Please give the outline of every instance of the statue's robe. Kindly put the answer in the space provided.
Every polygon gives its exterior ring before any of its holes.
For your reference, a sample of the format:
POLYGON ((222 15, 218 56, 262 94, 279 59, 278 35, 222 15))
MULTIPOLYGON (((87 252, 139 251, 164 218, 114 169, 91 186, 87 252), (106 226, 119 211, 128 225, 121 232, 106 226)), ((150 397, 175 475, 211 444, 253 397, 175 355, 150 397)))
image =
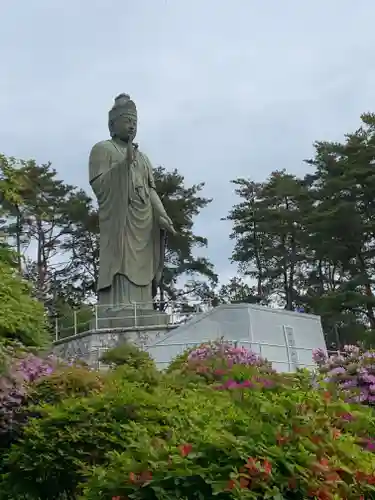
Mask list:
POLYGON ((160 228, 150 195, 151 191, 156 189, 151 165, 146 155, 134 148, 134 160, 131 165, 125 164, 127 144, 115 139, 97 143, 91 150, 89 162, 89 173, 90 183, 98 201, 99 209, 100 241, 100 258, 98 288, 99 305, 110 305, 116 308, 134 303, 143 304, 152 307, 152 282, 158 271, 161 261, 160 228))

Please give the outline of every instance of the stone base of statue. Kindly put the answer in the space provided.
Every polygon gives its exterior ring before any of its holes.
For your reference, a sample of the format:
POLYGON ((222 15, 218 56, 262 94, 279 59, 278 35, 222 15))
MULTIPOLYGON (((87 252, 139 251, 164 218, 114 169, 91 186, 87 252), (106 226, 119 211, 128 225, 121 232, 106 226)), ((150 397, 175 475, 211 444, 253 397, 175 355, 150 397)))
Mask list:
POLYGON ((168 325, 170 321, 169 314, 160 311, 156 311, 151 307, 130 306, 110 307, 101 306, 97 308, 97 315, 95 319, 95 329, 104 329, 123 328, 157 326, 163 327, 168 325))

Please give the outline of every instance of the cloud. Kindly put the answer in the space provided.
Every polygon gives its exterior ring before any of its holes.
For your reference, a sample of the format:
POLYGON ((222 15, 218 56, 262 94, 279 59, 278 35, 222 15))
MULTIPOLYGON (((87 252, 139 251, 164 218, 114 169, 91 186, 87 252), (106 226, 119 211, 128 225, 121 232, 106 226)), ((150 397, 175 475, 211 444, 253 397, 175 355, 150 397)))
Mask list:
POLYGON ((2 29, 0 33, 0 139, 2 153, 24 158, 34 157, 41 162, 51 160, 63 178, 88 189, 87 158, 90 147, 97 141, 107 137, 107 113, 114 96, 122 91, 129 92, 136 99, 140 114, 139 142, 154 164, 179 169, 190 183, 206 181, 205 194, 215 199, 197 220, 197 231, 210 239, 207 254, 216 264, 218 272, 227 276, 236 269, 228 263, 233 243, 229 240, 230 225, 220 221, 236 200, 229 181, 239 175, 262 180, 275 168, 285 168, 300 175, 308 168, 301 161, 312 154, 312 142, 318 139, 340 139, 342 135, 358 126, 360 113, 371 109, 375 100, 375 35, 373 28, 375 5, 369 0, 354 4, 352 0, 267 2, 256 0, 188 0, 88 1, 72 2, 36 0, 22 5, 10 4, 0 6, 2 29))

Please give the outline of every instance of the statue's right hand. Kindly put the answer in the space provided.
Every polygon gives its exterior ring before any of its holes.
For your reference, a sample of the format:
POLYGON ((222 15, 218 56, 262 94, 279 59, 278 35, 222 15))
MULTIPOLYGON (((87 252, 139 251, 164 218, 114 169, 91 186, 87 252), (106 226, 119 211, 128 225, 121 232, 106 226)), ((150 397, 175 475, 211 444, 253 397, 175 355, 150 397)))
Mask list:
POLYGON ((169 217, 161 216, 159 220, 159 223, 162 229, 164 229, 170 232, 171 234, 176 235, 177 233, 174 228, 173 224, 170 218, 169 217))

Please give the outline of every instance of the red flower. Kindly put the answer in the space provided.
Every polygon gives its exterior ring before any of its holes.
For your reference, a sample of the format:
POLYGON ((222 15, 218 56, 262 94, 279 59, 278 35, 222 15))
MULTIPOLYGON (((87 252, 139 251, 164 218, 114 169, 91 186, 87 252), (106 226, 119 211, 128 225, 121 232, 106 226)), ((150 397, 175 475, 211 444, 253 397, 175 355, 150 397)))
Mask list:
POLYGON ((333 435, 333 439, 338 439, 341 435, 341 434, 340 430, 336 429, 333 429, 332 433, 333 435))
POLYGON ((309 491, 308 493, 309 497, 317 498, 319 500, 331 500, 332 498, 332 493, 325 489, 321 489, 319 490, 309 491))
POLYGON ((225 375, 226 371, 222 369, 216 369, 214 372, 215 375, 220 376, 225 375))
POLYGON ((314 462, 312 465, 312 470, 316 473, 323 473, 327 472, 328 466, 329 468, 329 463, 328 459, 324 458, 323 458, 318 462, 314 462))
POLYGON ((302 429, 296 426, 293 426, 293 431, 298 434, 301 433, 302 433, 302 429))
POLYGON ((263 464, 263 468, 265 473, 268 475, 270 475, 272 471, 272 464, 267 460, 265 460, 263 464))
POLYGON ((191 444, 183 444, 185 445, 180 445, 179 448, 181 456, 184 457, 188 456, 191 452, 193 447, 192 446, 191 444))
POLYGON ((135 483, 137 482, 137 478, 136 473, 135 475, 132 471, 129 475, 129 479, 131 483, 135 483))
POLYGON ((152 472, 150 471, 145 471, 141 473, 139 477, 139 481, 143 483, 147 482, 152 480, 152 472))
POLYGON ((247 478, 241 477, 239 483, 240 488, 246 488, 248 487, 250 482, 247 478))
POLYGON ((313 436, 310 438, 311 442, 314 442, 312 443, 317 444, 321 442, 322 440, 323 439, 319 436, 313 436))
POLYGON ((357 473, 356 476, 357 481, 360 482, 364 482, 371 485, 374 484, 375 484, 375 475, 367 475, 363 473, 357 473))
POLYGON ((258 467, 255 461, 252 457, 249 457, 247 461, 247 462, 244 467, 250 471, 248 472, 250 472, 254 473, 259 471, 258 467))
POLYGON ((332 398, 332 396, 330 392, 326 391, 323 394, 323 399, 327 402, 329 402, 332 398))
POLYGON ((288 437, 284 436, 280 435, 282 434, 277 434, 276 438, 278 446, 279 445, 281 445, 287 442, 288 441, 288 437))
POLYGON ((235 482, 234 480, 230 480, 228 483, 226 490, 231 490, 235 488, 235 482))
POLYGON ((296 489, 297 485, 297 482, 295 478, 293 477, 288 480, 288 485, 289 489, 293 490, 296 489))
POLYGON ((144 471, 139 474, 136 474, 132 472, 129 475, 129 479, 130 483, 135 484, 142 484, 152 480, 152 472, 150 471, 144 471))
POLYGON ((341 478, 340 477, 337 473, 338 472, 333 471, 328 473, 325 476, 325 480, 331 482, 335 482, 340 481, 341 478))

